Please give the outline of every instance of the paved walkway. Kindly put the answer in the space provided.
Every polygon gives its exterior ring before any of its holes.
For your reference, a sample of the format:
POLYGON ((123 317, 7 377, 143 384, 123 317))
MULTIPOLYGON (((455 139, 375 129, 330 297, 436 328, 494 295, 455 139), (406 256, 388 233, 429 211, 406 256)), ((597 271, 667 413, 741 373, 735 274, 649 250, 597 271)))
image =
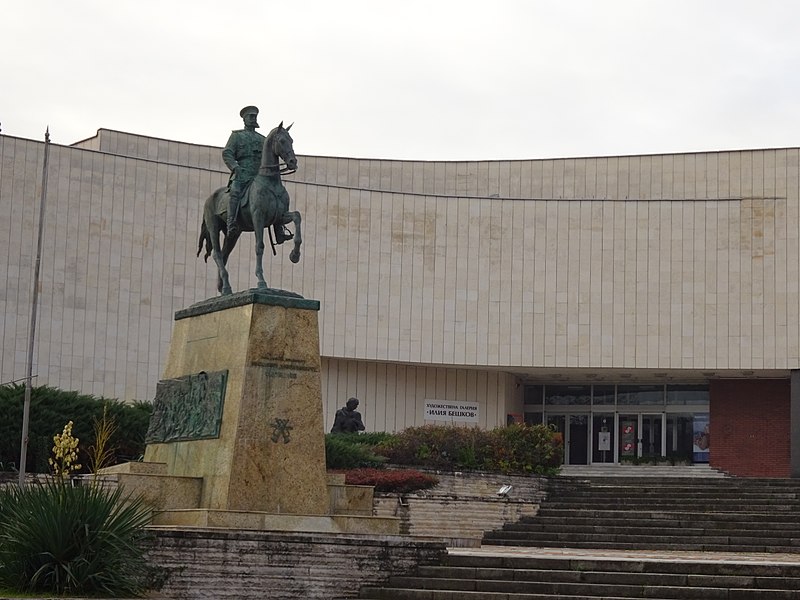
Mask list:
POLYGON ((741 564, 800 565, 800 554, 772 553, 735 553, 683 551, 631 550, 612 550, 502 546, 484 545, 478 548, 448 548, 448 554, 467 556, 495 556, 572 559, 586 559, 654 561, 700 562, 741 564))

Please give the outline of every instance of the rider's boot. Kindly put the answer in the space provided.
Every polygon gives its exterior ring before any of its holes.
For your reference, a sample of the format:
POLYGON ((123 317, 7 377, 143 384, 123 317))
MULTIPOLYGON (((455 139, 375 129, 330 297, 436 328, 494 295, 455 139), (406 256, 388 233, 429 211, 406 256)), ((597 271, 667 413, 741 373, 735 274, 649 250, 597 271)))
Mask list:
POLYGON ((293 235, 284 225, 280 224, 274 224, 275 240, 275 244, 281 244, 292 239, 293 239, 293 235))
POLYGON ((227 214, 227 236, 231 236, 238 232, 238 228, 236 223, 236 219, 238 210, 238 199, 231 193, 227 214))

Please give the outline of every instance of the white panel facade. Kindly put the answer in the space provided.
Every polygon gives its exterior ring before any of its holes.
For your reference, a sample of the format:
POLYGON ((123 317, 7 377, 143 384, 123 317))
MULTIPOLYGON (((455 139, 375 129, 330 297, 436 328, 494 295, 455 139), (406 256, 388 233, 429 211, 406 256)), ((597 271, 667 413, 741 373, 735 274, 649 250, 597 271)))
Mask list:
MULTIPOLYGON (((300 169, 287 183, 294 206, 303 213, 303 259, 291 265, 286 247, 264 258, 268 283, 321 300, 321 349, 327 365, 324 395, 328 415, 350 395, 364 395, 372 430, 417 424, 426 395, 435 392, 445 400, 461 400, 465 390, 487 394, 486 425, 502 423, 517 401, 512 373, 537 368, 689 371, 784 371, 800 368, 800 213, 798 149, 548 160, 433 163, 300 156, 300 169)), ((128 399, 150 399, 163 366, 175 310, 215 294, 215 268, 195 257, 203 199, 228 179, 217 149, 103 130, 77 147, 51 146, 36 365, 37 383, 128 399)), ((0 261, 2 346, 0 381, 24 378, 43 153, 43 143, 0 136, 0 207, 11 218, 0 223, 8 251, 0 261)), ((232 283, 237 290, 254 285, 252 239, 246 238, 232 257, 232 283)))

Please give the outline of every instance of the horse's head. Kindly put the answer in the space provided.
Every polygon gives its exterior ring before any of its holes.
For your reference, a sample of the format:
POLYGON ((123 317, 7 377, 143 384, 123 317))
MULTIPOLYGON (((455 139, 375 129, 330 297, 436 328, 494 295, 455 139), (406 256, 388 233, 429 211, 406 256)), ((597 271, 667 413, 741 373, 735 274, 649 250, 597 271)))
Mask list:
POLYGON ((293 140, 289 132, 291 126, 284 128, 282 121, 278 126, 271 131, 267 137, 264 144, 264 151, 262 155, 262 167, 266 167, 267 172, 273 174, 284 174, 296 172, 297 166, 297 160, 293 148, 293 140))

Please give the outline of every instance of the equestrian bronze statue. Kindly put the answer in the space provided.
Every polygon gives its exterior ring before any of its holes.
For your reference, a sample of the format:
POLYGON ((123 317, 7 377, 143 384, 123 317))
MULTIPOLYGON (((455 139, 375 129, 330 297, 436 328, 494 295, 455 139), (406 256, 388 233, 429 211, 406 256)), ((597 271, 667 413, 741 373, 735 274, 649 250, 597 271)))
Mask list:
POLYGON ((294 153, 292 136, 288 133, 292 125, 284 129, 282 121, 264 140, 260 163, 257 174, 239 194, 233 229, 228 228, 228 215, 231 205, 229 187, 220 187, 205 202, 197 255, 205 248, 205 261, 211 255, 218 268, 218 290, 222 295, 232 294, 226 263, 242 232, 254 231, 256 239, 256 275, 259 289, 268 289, 263 274, 264 232, 267 228, 273 252, 276 243, 272 237, 272 225, 279 237, 278 244, 293 237, 283 226, 290 223, 294 223, 293 246, 289 259, 295 264, 300 260, 301 230, 301 214, 297 211, 289 211, 289 195, 281 180, 281 175, 295 172, 297 168, 297 159, 294 153), (224 244, 220 247, 220 231, 225 233, 224 244))

